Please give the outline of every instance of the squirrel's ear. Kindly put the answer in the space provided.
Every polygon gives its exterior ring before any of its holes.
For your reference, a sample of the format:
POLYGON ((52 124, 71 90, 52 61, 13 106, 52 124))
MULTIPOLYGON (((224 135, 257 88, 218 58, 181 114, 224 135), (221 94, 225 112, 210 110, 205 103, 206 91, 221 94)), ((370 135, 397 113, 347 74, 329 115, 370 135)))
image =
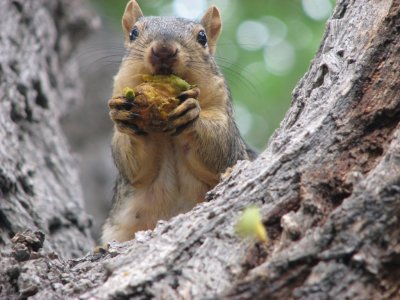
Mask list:
POLYGON ((125 37, 128 38, 131 31, 138 18, 143 16, 143 14, 138 4, 135 0, 130 0, 125 9, 124 16, 123 14, 122 21, 122 25, 125 37))
POLYGON ((204 27, 205 28, 211 53, 213 54, 215 51, 216 47, 216 43, 220 34, 222 26, 221 17, 219 11, 216 6, 211 6, 207 11, 203 17, 201 21, 201 23, 204 27))

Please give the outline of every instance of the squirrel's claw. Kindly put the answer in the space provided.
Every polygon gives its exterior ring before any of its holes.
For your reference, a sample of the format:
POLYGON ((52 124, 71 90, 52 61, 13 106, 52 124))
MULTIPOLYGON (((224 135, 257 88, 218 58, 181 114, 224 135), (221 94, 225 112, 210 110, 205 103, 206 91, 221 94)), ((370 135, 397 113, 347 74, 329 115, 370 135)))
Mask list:
POLYGON ((186 101, 181 104, 174 110, 169 114, 168 119, 168 125, 164 128, 163 132, 173 135, 177 135, 181 133, 185 129, 189 127, 199 117, 201 109, 199 103, 196 99, 192 98, 188 98, 186 101))
POLYGON ((138 113, 127 110, 122 110, 112 109, 109 113, 109 114, 111 118, 114 122, 123 121, 127 121, 125 122, 132 121, 143 119, 143 117, 138 113))
POLYGON ((179 135, 182 132, 187 128, 191 126, 196 120, 198 118, 194 119, 183 125, 179 126, 175 128, 174 132, 170 132, 170 135, 175 136, 179 135))
POLYGON ((175 108, 172 112, 170 112, 168 116, 168 120, 171 121, 175 120, 181 117, 186 114, 189 110, 193 109, 199 106, 198 102, 196 99, 190 98, 189 99, 175 108))
POLYGON ((115 97, 117 98, 113 98, 108 101, 108 105, 109 109, 126 110, 131 110, 135 105, 132 101, 128 101, 125 97, 115 97))
POLYGON ((136 135, 142 136, 147 135, 147 132, 146 132, 138 127, 136 124, 128 123, 130 122, 118 121, 120 122, 116 123, 117 126, 119 131, 124 132, 128 131, 127 133, 133 132, 136 135))
POLYGON ((118 131, 128 134, 138 135, 142 136, 148 134, 144 130, 139 127, 136 123, 140 123, 143 118, 139 111, 135 110, 135 104, 129 101, 124 97, 116 97, 109 100, 108 103, 110 110, 109 114, 114 123, 116 124, 118 131))
POLYGON ((190 98, 197 99, 200 93, 200 89, 197 87, 195 87, 191 89, 183 92, 179 95, 177 97, 181 102, 181 103, 185 101, 190 98))

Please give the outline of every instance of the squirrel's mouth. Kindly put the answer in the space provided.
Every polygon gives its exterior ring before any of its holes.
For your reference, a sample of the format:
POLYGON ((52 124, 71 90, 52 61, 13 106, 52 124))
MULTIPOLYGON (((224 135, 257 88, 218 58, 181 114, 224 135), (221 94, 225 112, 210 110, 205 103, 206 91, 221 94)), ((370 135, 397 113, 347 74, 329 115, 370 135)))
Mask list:
POLYGON ((158 65, 160 66, 155 66, 154 70, 155 75, 171 75, 173 72, 173 70, 171 66, 169 65, 158 65))
POLYGON ((170 75, 174 72, 174 67, 178 63, 178 59, 179 53, 178 48, 171 46, 173 45, 158 42, 150 48, 149 55, 149 62, 151 66, 153 73, 157 75, 170 75))

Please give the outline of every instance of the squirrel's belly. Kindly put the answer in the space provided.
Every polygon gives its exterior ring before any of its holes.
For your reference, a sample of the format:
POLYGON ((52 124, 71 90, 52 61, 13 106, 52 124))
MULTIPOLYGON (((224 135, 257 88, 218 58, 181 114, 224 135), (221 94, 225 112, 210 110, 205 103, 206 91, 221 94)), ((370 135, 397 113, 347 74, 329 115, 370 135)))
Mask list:
POLYGON ((160 166, 160 170, 156 179, 148 186, 140 188, 135 188, 131 199, 126 200, 116 214, 115 218, 120 236, 119 240, 127 240, 133 237, 135 232, 143 230, 153 229, 159 220, 167 220, 181 213, 189 211, 198 203, 202 202, 206 192, 211 188, 199 180, 189 172, 188 168, 184 165, 183 160, 164 161, 160 166))
POLYGON ((156 221, 160 219, 167 220, 180 213, 186 212, 193 208, 198 203, 203 201, 205 194, 209 189, 209 187, 192 175, 182 161, 169 163, 167 161, 165 164, 160 170, 159 176, 157 178, 150 186, 142 190, 138 190, 135 197, 135 202, 144 203, 142 209, 149 209, 149 214, 155 216, 156 221))

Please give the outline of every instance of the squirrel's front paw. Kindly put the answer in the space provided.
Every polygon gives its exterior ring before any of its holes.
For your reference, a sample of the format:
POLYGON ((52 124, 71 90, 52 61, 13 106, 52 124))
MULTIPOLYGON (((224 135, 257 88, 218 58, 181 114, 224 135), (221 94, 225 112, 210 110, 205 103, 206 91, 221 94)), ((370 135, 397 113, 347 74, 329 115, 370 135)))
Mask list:
POLYGON ((141 135, 145 135, 146 133, 141 127, 140 125, 143 121, 140 113, 135 107, 134 103, 133 103, 124 97, 117 97, 109 100, 108 105, 110 109, 110 113, 109 114, 114 123, 116 124, 118 131, 128 134, 141 135))
POLYGON ((168 123, 164 130, 167 133, 173 135, 177 135, 194 123, 198 118, 200 114, 201 109, 198 100, 196 99, 198 96, 200 91, 197 87, 192 89, 184 92, 177 97, 179 99, 183 102, 172 111, 168 116, 168 123))

